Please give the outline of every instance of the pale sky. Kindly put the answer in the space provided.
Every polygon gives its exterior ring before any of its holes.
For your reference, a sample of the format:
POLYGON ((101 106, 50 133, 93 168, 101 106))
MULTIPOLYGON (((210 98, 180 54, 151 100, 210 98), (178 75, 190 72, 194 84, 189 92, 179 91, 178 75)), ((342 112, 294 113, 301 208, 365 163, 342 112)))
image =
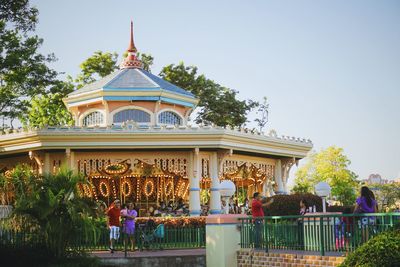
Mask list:
POLYGON ((241 99, 261 100, 263 96, 267 96, 270 104, 270 121, 266 130, 274 129, 280 134, 312 139, 316 150, 334 145, 344 148, 346 154, 352 162, 350 168, 364 180, 372 173, 377 173, 390 180, 400 176, 400 1, 264 1, 217 1, 213 0, 191 1, 164 1, 39 0, 31 2, 38 7, 40 13, 37 34, 44 38, 43 53, 53 52, 59 60, 53 66, 56 70, 75 76, 79 70, 79 64, 97 50, 123 53, 128 46, 130 19, 135 21, 135 43, 139 51, 152 54, 156 60, 151 72, 157 74, 164 65, 181 62, 199 67, 199 72, 221 84, 237 90, 241 99))

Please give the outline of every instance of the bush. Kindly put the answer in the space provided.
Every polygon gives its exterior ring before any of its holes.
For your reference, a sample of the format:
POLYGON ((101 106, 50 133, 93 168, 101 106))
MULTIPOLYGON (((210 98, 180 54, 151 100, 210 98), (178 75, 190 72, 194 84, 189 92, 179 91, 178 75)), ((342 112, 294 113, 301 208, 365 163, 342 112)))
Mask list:
POLYGON ((56 258, 66 258, 69 249, 78 235, 82 236, 85 240, 94 240, 97 229, 93 219, 95 215, 94 210, 95 203, 91 200, 80 197, 78 190, 78 184, 86 182, 84 177, 75 174, 71 171, 63 168, 56 174, 46 174, 42 176, 37 175, 30 170, 28 166, 19 165, 7 176, 0 176, 0 192, 7 191, 9 188, 13 188, 14 208, 9 224, 10 230, 21 231, 27 231, 38 236, 38 240, 42 240, 43 244, 56 258))
POLYGON ((299 204, 302 199, 306 200, 308 207, 316 206, 317 211, 322 211, 322 199, 318 196, 311 194, 294 194, 290 195, 276 195, 272 197, 274 201, 267 210, 267 216, 276 216, 295 215, 299 215, 300 208, 299 204))
POLYGON ((395 229, 381 233, 358 248, 345 259, 345 261, 338 267, 377 267, 375 266, 384 267, 396 267, 400 266, 400 229, 395 229))

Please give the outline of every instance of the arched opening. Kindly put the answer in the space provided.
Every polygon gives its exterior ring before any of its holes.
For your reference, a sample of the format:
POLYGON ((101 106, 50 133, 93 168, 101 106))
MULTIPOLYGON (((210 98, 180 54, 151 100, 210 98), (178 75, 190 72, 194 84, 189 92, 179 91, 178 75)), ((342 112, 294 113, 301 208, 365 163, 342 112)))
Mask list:
POLYGON ((151 122, 151 118, 150 114, 144 111, 136 109, 125 109, 114 114, 113 119, 113 123, 116 124, 122 123, 128 121, 132 121, 140 123, 149 123, 151 122))
POLYGON ((161 124, 176 125, 180 125, 182 124, 182 120, 180 116, 174 112, 170 111, 163 111, 165 112, 161 112, 158 116, 158 122, 161 124))
POLYGON ((104 116, 101 112, 97 111, 90 113, 83 118, 82 123, 83 126, 91 126, 100 125, 104 123, 104 116))

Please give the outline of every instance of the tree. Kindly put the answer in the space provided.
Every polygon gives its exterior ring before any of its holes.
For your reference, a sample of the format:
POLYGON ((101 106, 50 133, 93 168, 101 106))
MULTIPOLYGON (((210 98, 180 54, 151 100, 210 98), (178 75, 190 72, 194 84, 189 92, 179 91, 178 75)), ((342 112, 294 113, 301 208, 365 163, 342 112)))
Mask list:
POLYGON ((78 84, 77 87, 80 88, 86 84, 91 83, 95 81, 100 78, 104 77, 110 74, 118 68, 116 64, 117 62, 118 54, 114 52, 115 53, 104 52, 100 51, 96 51, 93 55, 80 64, 81 72, 78 76, 76 80, 78 84))
POLYGON ((251 100, 244 100, 242 101, 237 99, 237 91, 231 89, 220 85, 202 75, 197 75, 197 67, 193 66, 185 66, 183 62, 182 62, 177 65, 172 64, 163 68, 159 75, 168 81, 196 95, 200 99, 198 106, 200 110, 196 119, 196 123, 213 123, 219 126, 242 126, 247 120, 247 113, 254 108, 258 106, 258 103, 251 100))
POLYGON ((396 208, 396 204, 400 201, 400 183, 391 183, 389 184, 378 184, 370 186, 373 190, 380 210, 383 210, 387 208, 387 209, 392 210, 396 208))
POLYGON ((74 122, 71 113, 67 109, 62 100, 67 94, 73 91, 74 86, 71 81, 63 82, 59 80, 56 84, 49 89, 49 93, 44 95, 39 95, 32 98, 30 104, 31 104, 27 111, 24 115, 20 116, 20 119, 24 126, 36 127, 41 128, 47 126, 72 126, 74 122))
POLYGON ((257 124, 259 128, 260 133, 266 125, 268 121, 269 109, 269 105, 267 101, 267 97, 265 95, 263 98, 263 103, 259 104, 257 112, 260 116, 260 118, 256 118, 255 121, 257 124))
POLYGON ((0 115, 9 120, 13 120, 25 112, 30 105, 29 100, 33 96, 46 93, 48 86, 53 84, 58 73, 49 68, 47 64, 55 60, 54 55, 43 55, 37 52, 44 41, 37 36, 32 34, 35 28, 37 21, 38 10, 30 6, 28 0, 4 0, 0 2, 0 115))
POLYGON ((143 53, 137 53, 138 58, 142 61, 143 65, 143 69, 149 72, 151 72, 151 67, 153 64, 154 59, 152 55, 143 53))
POLYGON ((23 124, 32 127, 36 127, 41 128, 47 126, 57 126, 61 125, 68 126, 72 126, 74 121, 71 114, 65 107, 62 101, 62 97, 59 92, 55 94, 53 94, 35 97, 31 100, 31 106, 28 112, 27 116, 22 119, 23 124))
POLYGON ((331 194, 340 202, 344 205, 353 205, 356 197, 356 189, 358 188, 357 175, 348 169, 349 164, 351 163, 347 156, 343 154, 343 149, 335 146, 331 146, 324 150, 322 150, 318 153, 313 152, 308 156, 308 160, 306 164, 298 169, 295 175, 295 184, 292 190, 293 192, 300 193, 313 192, 315 186, 318 182, 323 181, 328 182, 332 189, 331 194))

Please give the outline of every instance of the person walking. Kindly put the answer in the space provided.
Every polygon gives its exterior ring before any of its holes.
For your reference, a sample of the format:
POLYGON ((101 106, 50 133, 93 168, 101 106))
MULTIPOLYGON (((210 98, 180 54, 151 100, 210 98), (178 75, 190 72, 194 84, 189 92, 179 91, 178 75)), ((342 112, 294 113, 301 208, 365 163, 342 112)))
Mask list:
POLYGON ((270 200, 263 203, 261 202, 262 197, 260 193, 256 191, 253 195, 253 198, 251 208, 252 215, 254 219, 253 218, 254 228, 254 247, 255 249, 259 249, 261 248, 261 244, 263 240, 263 233, 262 231, 264 223, 264 214, 263 207, 269 206, 269 205, 273 203, 273 199, 270 200))
POLYGON ((109 248, 111 253, 114 253, 114 247, 115 241, 119 240, 120 230, 120 220, 121 204, 120 202, 117 198, 110 206, 106 213, 107 215, 107 226, 109 227, 110 231, 110 246, 109 248))

